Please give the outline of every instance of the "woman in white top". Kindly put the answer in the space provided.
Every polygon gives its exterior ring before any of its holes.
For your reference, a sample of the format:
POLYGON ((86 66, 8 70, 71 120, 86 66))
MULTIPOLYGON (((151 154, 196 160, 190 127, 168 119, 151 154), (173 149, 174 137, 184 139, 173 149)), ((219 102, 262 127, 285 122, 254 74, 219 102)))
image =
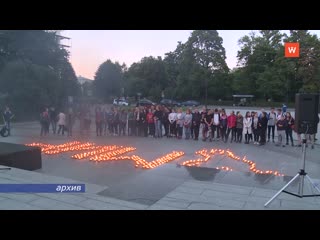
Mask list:
POLYGON ((246 115, 244 119, 243 120, 243 131, 245 135, 245 144, 249 144, 249 139, 252 138, 252 118, 249 111, 245 113, 247 114, 246 115))
POLYGON ((175 109, 172 109, 172 111, 168 116, 169 124, 170 122, 169 129, 170 137, 176 137, 177 135, 176 127, 177 113, 176 114, 175 109))
POLYGON ((180 107, 177 114, 177 121, 176 121, 178 133, 178 139, 181 139, 183 134, 183 129, 184 117, 184 113, 183 115, 182 110, 180 107))
POLYGON ((65 128, 66 122, 66 115, 62 112, 61 111, 58 115, 58 123, 57 123, 59 127, 57 135, 58 134, 60 134, 61 129, 62 131, 62 135, 64 135, 65 128))

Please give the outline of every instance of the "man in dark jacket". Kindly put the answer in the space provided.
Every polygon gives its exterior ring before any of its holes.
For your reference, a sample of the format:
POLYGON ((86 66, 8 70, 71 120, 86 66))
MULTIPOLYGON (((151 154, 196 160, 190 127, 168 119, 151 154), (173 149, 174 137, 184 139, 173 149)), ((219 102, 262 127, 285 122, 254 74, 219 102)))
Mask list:
POLYGON ((262 112, 261 116, 258 121, 258 128, 260 136, 260 141, 259 145, 262 146, 260 145, 265 145, 266 141, 266 136, 267 124, 268 120, 266 116, 266 112, 262 112))
POLYGON ((8 136, 10 136, 10 132, 11 126, 10 127, 11 120, 14 116, 8 106, 7 106, 4 112, 3 111, 3 116, 4 122, 7 127, 8 131, 8 136))
POLYGON ((200 114, 198 109, 195 109, 194 113, 192 115, 192 123, 191 127, 193 135, 194 140, 198 140, 199 134, 199 130, 200 128, 201 116, 202 118, 201 114, 200 114))

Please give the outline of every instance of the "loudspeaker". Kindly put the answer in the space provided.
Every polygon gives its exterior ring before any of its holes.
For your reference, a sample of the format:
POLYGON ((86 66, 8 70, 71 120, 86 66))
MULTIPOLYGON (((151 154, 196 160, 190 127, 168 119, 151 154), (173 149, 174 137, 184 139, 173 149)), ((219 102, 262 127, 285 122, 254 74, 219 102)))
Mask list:
POLYGON ((319 101, 319 95, 317 94, 296 94, 295 99, 295 131, 300 134, 303 133, 309 134, 313 134, 317 132, 318 115, 319 101))

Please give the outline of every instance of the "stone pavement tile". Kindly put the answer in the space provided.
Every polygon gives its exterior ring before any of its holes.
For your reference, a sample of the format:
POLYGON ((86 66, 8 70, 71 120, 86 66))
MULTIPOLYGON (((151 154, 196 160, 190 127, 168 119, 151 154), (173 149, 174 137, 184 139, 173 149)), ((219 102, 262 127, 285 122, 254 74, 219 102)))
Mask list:
POLYGON ((155 203, 155 205, 159 205, 158 204, 167 206, 182 209, 187 209, 187 207, 192 203, 189 201, 183 200, 170 198, 168 197, 164 197, 155 203))
POLYGON ((76 204, 85 200, 89 198, 85 197, 84 197, 82 193, 73 194, 63 193, 39 193, 36 195, 59 201, 72 204, 76 204))
POLYGON ((224 184, 216 183, 205 183, 198 181, 189 181, 182 184, 183 187, 190 187, 204 189, 213 190, 215 191, 232 192, 247 195, 251 193, 253 189, 252 187, 240 186, 224 184))
POLYGON ((130 208, 122 206, 109 203, 104 202, 91 199, 87 199, 89 200, 86 200, 76 205, 79 206, 84 207, 86 208, 96 210, 135 210, 132 208, 130 208))
POLYGON ((264 204, 270 199, 265 197, 249 196, 246 203, 244 207, 244 209, 248 210, 252 209, 251 210, 261 209, 261 210, 265 209, 266 210, 278 208, 281 206, 281 200, 277 199, 276 199, 271 203, 270 204, 267 208, 264 208, 264 204))
POLYGON ((184 186, 180 186, 175 189, 173 190, 179 192, 183 192, 192 194, 199 195, 204 191, 204 189, 192 187, 184 186))
POLYGON ((221 199, 225 199, 227 200, 229 199, 241 201, 246 201, 248 199, 248 195, 239 194, 237 193, 228 192, 216 191, 210 190, 206 190, 200 195, 204 196, 217 198, 221 199))
POLYGON ((212 203, 217 205, 220 206, 230 207, 240 209, 244 206, 245 202, 245 200, 235 200, 228 198, 220 198, 217 196, 211 197, 213 196, 198 195, 198 196, 185 193, 176 192, 172 192, 168 194, 167 197, 179 199, 188 200, 193 202, 208 203, 212 203))
POLYGON ((320 205, 312 204, 304 202, 302 198, 300 203, 295 201, 281 200, 281 209, 286 210, 320 210, 320 205))
POLYGON ((58 203, 60 204, 54 205, 51 207, 46 210, 90 210, 87 208, 74 205, 67 204, 63 203, 58 203))
POLYGON ((0 201, 3 200, 7 200, 9 198, 5 197, 4 193, 3 196, 1 192, 0 197, 0 201))
POLYGON ((190 210, 238 210, 240 209, 229 207, 224 207, 213 204, 201 203, 191 203, 189 207, 187 208, 190 210))
POLYGON ((8 200, 4 200, 0 201, 0 209, 3 210, 40 210, 43 208, 36 206, 35 206, 25 203, 16 200, 10 199, 6 199, 8 200))
POLYGON ((36 195, 31 193, 27 194, 28 193, 1 193, 0 195, 1 197, 5 197, 11 199, 13 199, 18 201, 27 203, 36 199, 40 197, 36 195))
POLYGON ((39 196, 39 198, 28 203, 29 204, 34 206, 39 207, 43 209, 49 209, 56 205, 61 204, 61 202, 59 201, 39 196))
MULTIPOLYGON (((264 197, 268 198, 268 200, 274 196, 278 191, 278 190, 263 189, 259 188, 255 188, 250 195, 251 196, 264 197)), ((281 194, 277 196, 277 199, 284 200, 295 201, 299 201, 300 203, 300 198, 283 192, 281 194)), ((306 197, 302 198, 304 202, 316 204, 318 204, 320 203, 319 198, 315 197, 306 197)), ((293 191, 292 191, 294 193, 298 193, 293 191)))
POLYGON ((177 208, 164 205, 159 204, 155 204, 151 206, 146 210, 183 210, 178 208, 177 208))
POLYGON ((115 204, 120 206, 127 207, 134 209, 141 209, 139 210, 145 209, 149 206, 133 202, 125 201, 118 199, 107 197, 91 194, 89 194, 84 196, 88 197, 87 198, 96 200, 107 203, 115 204))

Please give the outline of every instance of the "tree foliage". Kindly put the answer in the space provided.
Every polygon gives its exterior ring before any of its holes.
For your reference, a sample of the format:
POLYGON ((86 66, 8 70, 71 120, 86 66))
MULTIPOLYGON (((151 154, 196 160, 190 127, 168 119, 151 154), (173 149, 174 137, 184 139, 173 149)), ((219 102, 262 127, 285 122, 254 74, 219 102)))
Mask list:
POLYGON ((5 100, 2 104, 7 104, 12 107, 17 117, 28 118, 26 115, 37 116, 39 111, 46 106, 64 107, 68 95, 76 96, 80 94, 79 87, 75 73, 68 59, 69 53, 59 44, 59 37, 55 31, 31 30, 0 30, 0 92, 8 97, 5 100))

